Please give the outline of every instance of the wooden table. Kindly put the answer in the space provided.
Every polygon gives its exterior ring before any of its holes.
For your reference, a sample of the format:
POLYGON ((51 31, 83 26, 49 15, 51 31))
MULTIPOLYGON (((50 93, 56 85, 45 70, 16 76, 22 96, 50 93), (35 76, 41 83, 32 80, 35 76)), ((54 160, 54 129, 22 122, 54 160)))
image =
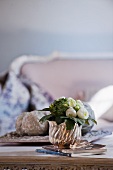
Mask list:
POLYGON ((113 135, 111 135, 106 137, 105 137, 97 142, 98 143, 107 145, 107 151, 106 153, 102 155, 98 155, 82 156, 78 155, 75 157, 74 158, 70 157, 60 156, 44 154, 38 153, 34 151, 38 148, 40 148, 40 146, 1 146, 0 149, 0 170, 64 170, 92 170, 109 170, 107 169, 113 170, 113 135))

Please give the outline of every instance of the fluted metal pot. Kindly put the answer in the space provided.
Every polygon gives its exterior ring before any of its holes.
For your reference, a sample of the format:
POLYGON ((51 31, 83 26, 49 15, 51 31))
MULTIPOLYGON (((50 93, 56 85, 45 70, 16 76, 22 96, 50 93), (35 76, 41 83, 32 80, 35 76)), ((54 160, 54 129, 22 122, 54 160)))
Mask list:
POLYGON ((81 126, 79 126, 79 125, 75 123, 75 125, 73 129, 72 130, 68 130, 67 131, 65 122, 58 125, 57 124, 55 121, 49 121, 49 140, 52 144, 62 148, 63 147, 71 145, 69 144, 74 144, 76 140, 77 141, 81 139, 81 126))

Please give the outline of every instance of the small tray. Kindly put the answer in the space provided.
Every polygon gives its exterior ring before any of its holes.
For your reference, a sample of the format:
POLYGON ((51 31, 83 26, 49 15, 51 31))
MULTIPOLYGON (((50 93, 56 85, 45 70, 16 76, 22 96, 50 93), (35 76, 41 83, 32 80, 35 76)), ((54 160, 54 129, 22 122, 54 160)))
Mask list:
POLYGON ((20 136, 15 132, 10 132, 12 133, 8 133, 5 135, 0 137, 0 145, 23 145, 21 144, 25 145, 27 144, 31 145, 29 144, 33 145, 41 143, 39 144, 41 144, 45 143, 43 144, 48 143, 49 143, 49 136, 20 136))

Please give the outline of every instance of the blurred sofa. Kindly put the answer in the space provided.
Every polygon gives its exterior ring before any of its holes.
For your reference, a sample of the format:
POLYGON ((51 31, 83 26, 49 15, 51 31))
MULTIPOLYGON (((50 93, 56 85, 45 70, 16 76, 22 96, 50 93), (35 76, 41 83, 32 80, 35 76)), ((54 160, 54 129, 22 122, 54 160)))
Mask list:
POLYGON ((100 123, 93 129, 104 128, 113 129, 113 75, 113 59, 79 59, 78 55, 74 54, 62 53, 58 52, 48 56, 35 56, 27 55, 21 56, 17 58, 13 61, 9 67, 8 71, 0 77, 0 110, 1 114, 0 123, 0 135, 10 132, 15 130, 15 122, 19 114, 25 111, 30 111, 34 110, 41 109, 48 106, 53 100, 58 98, 62 96, 68 97, 72 97, 76 99, 80 99, 89 103, 92 107, 95 113, 96 118, 100 123))

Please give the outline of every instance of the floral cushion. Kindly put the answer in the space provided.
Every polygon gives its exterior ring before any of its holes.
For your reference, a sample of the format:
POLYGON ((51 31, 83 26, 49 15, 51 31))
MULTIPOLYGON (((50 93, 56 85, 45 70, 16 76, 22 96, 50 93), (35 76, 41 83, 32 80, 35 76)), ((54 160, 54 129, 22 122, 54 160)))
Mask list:
POLYGON ((44 108, 49 106, 51 102, 52 104, 53 100, 53 99, 51 95, 42 88, 40 87, 42 86, 37 85, 34 83, 32 83, 31 88, 31 94, 30 103, 32 110, 40 110, 44 108))
POLYGON ((2 135, 8 132, 15 130, 15 121, 17 117, 21 112, 26 110, 29 104, 29 101, 30 95, 28 91, 19 80, 15 75, 15 73, 11 72, 9 72, 7 80, 2 90, 0 97, 0 135, 2 135))

